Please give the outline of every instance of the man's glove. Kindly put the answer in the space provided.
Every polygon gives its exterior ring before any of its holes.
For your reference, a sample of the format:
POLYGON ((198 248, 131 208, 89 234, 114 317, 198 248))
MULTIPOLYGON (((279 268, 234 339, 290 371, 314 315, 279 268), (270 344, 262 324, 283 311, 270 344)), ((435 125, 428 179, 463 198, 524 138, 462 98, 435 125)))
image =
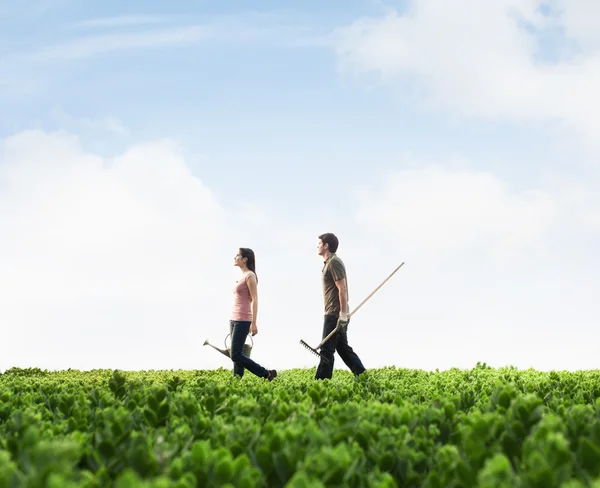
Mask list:
POLYGON ((349 321, 349 314, 344 312, 340 312, 339 315, 337 323, 337 328, 346 327, 349 321))

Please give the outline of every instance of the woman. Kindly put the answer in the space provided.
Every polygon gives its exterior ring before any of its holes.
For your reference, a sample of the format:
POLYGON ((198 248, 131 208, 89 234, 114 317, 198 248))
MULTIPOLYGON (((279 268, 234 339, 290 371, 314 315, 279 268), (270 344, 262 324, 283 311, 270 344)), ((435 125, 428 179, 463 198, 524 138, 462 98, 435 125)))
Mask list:
POLYGON ((234 375, 242 377, 245 369, 258 376, 272 381, 277 375, 276 370, 268 370, 243 354, 243 346, 249 331, 253 336, 258 333, 257 324, 258 301, 257 288, 258 281, 255 268, 255 256, 253 250, 246 248, 240 248, 234 259, 234 265, 239 267, 243 275, 236 283, 233 290, 234 296, 233 310, 230 322, 231 344, 231 358, 234 364, 234 375))

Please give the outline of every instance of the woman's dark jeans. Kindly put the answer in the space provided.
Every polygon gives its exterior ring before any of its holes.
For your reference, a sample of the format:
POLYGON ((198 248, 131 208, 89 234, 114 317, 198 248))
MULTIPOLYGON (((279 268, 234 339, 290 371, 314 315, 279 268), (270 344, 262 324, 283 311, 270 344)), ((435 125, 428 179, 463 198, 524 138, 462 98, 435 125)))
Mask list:
POLYGON ((234 375, 242 377, 244 374, 244 369, 248 369, 252 373, 259 377, 266 378, 269 374, 267 369, 258 364, 248 357, 243 355, 243 347, 250 328, 251 322, 249 321, 238 321, 230 320, 231 346, 231 358, 234 364, 234 375))

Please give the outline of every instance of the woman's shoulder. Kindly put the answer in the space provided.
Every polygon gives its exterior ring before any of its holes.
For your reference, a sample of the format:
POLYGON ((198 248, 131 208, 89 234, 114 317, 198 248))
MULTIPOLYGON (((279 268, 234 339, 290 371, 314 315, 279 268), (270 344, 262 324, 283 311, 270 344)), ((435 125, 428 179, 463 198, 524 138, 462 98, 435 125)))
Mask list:
POLYGON ((250 278, 252 277, 255 279, 257 278, 255 273, 253 271, 249 270, 244 273, 244 278, 246 281, 250 278))

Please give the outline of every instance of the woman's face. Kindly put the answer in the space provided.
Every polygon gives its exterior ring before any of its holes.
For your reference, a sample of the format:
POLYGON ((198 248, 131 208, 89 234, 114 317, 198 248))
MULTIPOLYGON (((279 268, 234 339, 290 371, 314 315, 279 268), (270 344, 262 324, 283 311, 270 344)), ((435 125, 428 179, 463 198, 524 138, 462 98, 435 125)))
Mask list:
POLYGON ((242 257, 241 251, 239 250, 238 249, 237 253, 234 258, 234 265, 240 267, 245 263, 247 259, 242 257))

